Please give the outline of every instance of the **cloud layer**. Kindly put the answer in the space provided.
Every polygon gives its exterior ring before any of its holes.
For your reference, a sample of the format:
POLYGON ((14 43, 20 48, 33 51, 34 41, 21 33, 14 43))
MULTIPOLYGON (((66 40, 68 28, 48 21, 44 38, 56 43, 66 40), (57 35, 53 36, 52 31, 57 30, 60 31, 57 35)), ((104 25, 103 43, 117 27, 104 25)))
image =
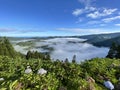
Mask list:
POLYGON ((0 28, 0 32, 15 32, 16 30, 17 29, 7 28, 0 28))
MULTIPOLYGON (((35 42, 35 46, 32 48, 30 49, 32 50, 36 50, 42 52, 47 51, 39 47, 46 45, 50 46, 48 47, 53 47, 54 49, 55 50, 51 52, 51 55, 52 59, 57 60, 55 59, 66 60, 64 59, 68 58, 70 62, 75 54, 76 56, 77 62, 83 61, 84 60, 93 58, 98 57, 105 57, 107 54, 109 49, 107 48, 99 48, 87 43, 81 43, 86 40, 78 38, 77 38, 56 38, 52 39, 49 39, 35 42)), ((21 47, 17 45, 14 46, 16 50, 21 52, 25 54, 27 52, 27 48, 26 50, 27 47, 21 47)), ((22 41, 21 39, 21 42, 25 42, 25 40, 24 40, 22 41)), ((28 39, 26 40, 27 42, 28 40, 28 39)))
MULTIPOLYGON (((92 33, 96 34, 105 33, 110 33, 119 32, 119 30, 110 31, 109 29, 95 28, 84 29, 82 28, 57 28, 57 30, 64 31, 71 32, 82 35, 83 33, 83 35, 87 34, 85 35, 90 34, 94 34, 92 33)), ((99 24, 101 22, 94 21, 92 22, 88 22, 88 24, 99 24)), ((105 24, 101 24, 99 25, 103 25, 105 24)))
POLYGON ((32 29, 34 28, 30 29, 21 29, 9 28, 0 28, 0 32, 12 32, 10 33, 15 32, 23 33, 36 32, 46 32, 44 30, 40 29, 34 29, 36 28, 32 29))

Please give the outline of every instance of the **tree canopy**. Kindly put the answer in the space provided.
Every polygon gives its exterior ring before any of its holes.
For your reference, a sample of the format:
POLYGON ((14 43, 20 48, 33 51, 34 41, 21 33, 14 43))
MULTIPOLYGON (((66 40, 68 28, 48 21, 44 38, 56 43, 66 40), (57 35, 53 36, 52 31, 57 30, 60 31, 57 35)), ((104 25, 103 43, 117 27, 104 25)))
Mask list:
POLYGON ((120 45, 115 43, 112 43, 112 44, 109 51, 107 56, 105 57, 110 58, 120 58, 120 45))
POLYGON ((7 56, 14 58, 19 54, 14 50, 14 49, 10 42, 9 41, 6 37, 4 37, 0 39, 0 55, 7 56))

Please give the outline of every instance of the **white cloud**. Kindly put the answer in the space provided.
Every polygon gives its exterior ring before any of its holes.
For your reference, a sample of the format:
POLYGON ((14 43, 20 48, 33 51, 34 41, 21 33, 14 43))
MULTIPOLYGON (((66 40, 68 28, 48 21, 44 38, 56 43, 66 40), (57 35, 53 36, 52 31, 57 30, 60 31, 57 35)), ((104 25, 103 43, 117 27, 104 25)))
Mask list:
POLYGON ((7 32, 12 33, 26 33, 39 32, 45 32, 45 30, 33 28, 27 29, 21 29, 9 28, 0 28, 0 32, 3 33, 9 33, 7 32))
POLYGON ((95 13, 91 13, 87 15, 87 17, 96 18, 98 18, 100 13, 97 11, 93 12, 95 13))
POLYGON ((76 16, 80 15, 85 11, 82 9, 75 9, 72 14, 76 16))
POLYGON ((90 25, 94 24, 98 24, 102 22, 98 21, 90 21, 86 24, 92 24, 90 25))
POLYGON ((112 14, 119 9, 116 8, 112 9, 107 9, 105 8, 103 12, 103 14, 108 15, 112 14))
POLYGON ((94 7, 90 6, 92 7, 85 7, 85 10, 92 11, 94 11, 98 8, 94 7))
MULTIPOLYGON (((94 34, 107 33, 111 33, 111 31, 102 29, 100 28, 95 28, 91 29, 93 28, 88 29, 76 28, 57 28, 57 30, 64 31, 71 32, 79 34, 83 34, 83 35, 87 34, 85 35, 90 34, 94 34)), ((115 31, 114 30, 114 32, 115 32, 115 31)))
POLYGON ((114 16, 116 17, 106 18, 101 21, 107 22, 106 23, 110 22, 114 20, 120 19, 120 16, 114 16))
POLYGON ((96 9, 96 7, 91 6, 91 3, 95 0, 78 0, 82 5, 83 3, 85 7, 84 8, 76 9, 72 12, 73 15, 78 16, 84 13, 87 13, 91 11, 95 11, 96 9))
POLYGON ((15 32, 16 30, 17 29, 7 28, 0 28, 0 32, 15 32))
POLYGON ((82 9, 76 9, 71 13, 75 16, 78 16, 84 13, 89 13, 87 12, 95 11, 97 9, 94 7, 86 7, 82 9))
POLYGON ((86 7, 82 9, 76 9, 71 13, 75 16, 78 16, 84 13, 89 13, 87 12, 95 11, 97 9, 94 7, 86 7))
POLYGON ((79 2, 85 5, 85 7, 90 7, 92 2, 96 0, 78 0, 79 2))
POLYGON ((107 16, 112 14, 116 11, 117 11, 116 7, 115 9, 110 9, 104 8, 102 11, 98 9, 98 10, 92 13, 87 14, 87 18, 88 17, 95 19, 100 17, 107 16))
POLYGON ((115 26, 120 26, 120 24, 115 24, 115 26))

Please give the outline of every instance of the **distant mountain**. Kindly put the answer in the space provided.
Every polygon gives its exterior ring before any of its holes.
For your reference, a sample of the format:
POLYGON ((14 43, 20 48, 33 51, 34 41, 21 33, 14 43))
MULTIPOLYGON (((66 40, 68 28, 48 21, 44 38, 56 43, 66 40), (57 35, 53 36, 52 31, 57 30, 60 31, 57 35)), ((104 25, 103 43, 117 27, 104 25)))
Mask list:
POLYGON ((109 39, 103 41, 91 43, 96 46, 101 46, 110 47, 111 46, 113 42, 119 44, 120 44, 120 36, 117 37, 109 39))
POLYGON ((24 40, 29 39, 39 40, 37 41, 42 40, 57 38, 80 38, 85 39, 87 40, 82 42, 84 43, 85 42, 92 44, 96 46, 103 47, 110 47, 113 42, 115 42, 119 44, 120 44, 120 32, 116 33, 112 33, 106 34, 94 34, 90 35, 78 36, 55 36, 41 37, 8 37, 10 41, 14 40, 15 41, 26 39, 24 40))
POLYGON ((101 37, 100 36, 107 38, 113 38, 119 36, 120 36, 120 32, 116 33, 112 33, 106 34, 97 34, 89 35, 79 36, 85 39, 91 39, 97 36, 101 37))
POLYGON ((90 35, 80 36, 79 38, 87 39, 85 42, 93 44, 93 45, 103 47, 101 46, 106 47, 110 47, 113 42, 120 44, 120 33, 112 33, 108 34, 100 34, 90 35))

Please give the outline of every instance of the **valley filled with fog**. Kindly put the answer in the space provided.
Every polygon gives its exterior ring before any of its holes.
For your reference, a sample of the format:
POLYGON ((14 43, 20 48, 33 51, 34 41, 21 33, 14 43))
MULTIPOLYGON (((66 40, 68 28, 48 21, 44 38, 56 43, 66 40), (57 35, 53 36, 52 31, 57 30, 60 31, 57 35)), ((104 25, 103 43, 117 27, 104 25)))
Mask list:
POLYGON ((47 52, 50 53, 52 59, 54 60, 58 59, 61 60, 65 60, 67 57, 70 62, 75 54, 76 56, 77 63, 78 62, 83 61, 89 59, 99 57, 101 58, 106 56, 108 53, 109 49, 104 47, 97 47, 92 45, 92 44, 87 43, 83 42, 85 41, 85 39, 75 38, 49 38, 45 39, 25 39, 15 40, 11 40, 11 42, 13 45, 16 51, 20 52, 24 54, 26 54, 28 50, 35 51, 43 52, 47 52))

